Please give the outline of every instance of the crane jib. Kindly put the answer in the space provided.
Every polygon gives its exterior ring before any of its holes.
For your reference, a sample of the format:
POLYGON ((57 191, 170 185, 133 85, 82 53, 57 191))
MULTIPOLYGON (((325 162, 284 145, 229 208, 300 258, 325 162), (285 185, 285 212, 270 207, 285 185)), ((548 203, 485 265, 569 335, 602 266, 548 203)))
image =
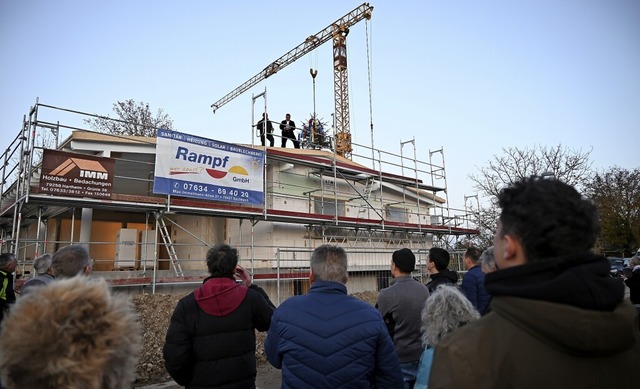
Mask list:
POLYGON ((267 66, 257 74, 223 97, 211 105, 214 113, 218 109, 255 85, 274 74, 295 61, 333 38, 336 33, 346 33, 350 27, 364 19, 370 20, 373 9, 368 3, 364 3, 334 22, 321 31, 314 35, 309 36, 305 41, 267 66))

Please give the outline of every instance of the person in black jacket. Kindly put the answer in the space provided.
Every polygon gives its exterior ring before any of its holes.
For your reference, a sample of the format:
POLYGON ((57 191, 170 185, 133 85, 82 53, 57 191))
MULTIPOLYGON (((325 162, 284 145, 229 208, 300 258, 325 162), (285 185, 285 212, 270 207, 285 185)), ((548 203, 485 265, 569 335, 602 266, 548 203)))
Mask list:
POLYGON ((640 311, 640 257, 634 256, 630 261, 629 267, 624 270, 623 274, 624 282, 630 290, 630 297, 631 303, 635 306, 638 311, 640 311))
POLYGON ((264 290, 251 282, 251 274, 239 265, 237 250, 225 244, 218 244, 208 250, 206 262, 211 276, 205 279, 202 286, 179 301, 172 316, 166 336, 163 352, 166 370, 179 385, 189 388, 254 388, 256 375, 256 347, 255 330, 264 332, 269 329, 273 312, 275 308, 264 290), (236 282, 234 275, 240 279, 241 283, 236 282))
POLYGON ((6 253, 0 254, 0 323, 3 319, 5 314, 16 301, 16 297, 14 289, 14 279, 13 274, 17 266, 16 256, 12 253, 6 253))
POLYGON ((427 268, 430 274, 431 281, 425 285, 429 288, 430 293, 433 293, 440 284, 456 284, 458 280, 458 275, 456 272, 452 271, 447 268, 450 261, 450 256, 447 250, 437 247, 433 247, 429 250, 429 254, 427 268))
POLYGON ((265 126, 266 128, 266 138, 269 142, 270 147, 274 146, 273 128, 273 124, 269 120, 268 115, 266 112, 262 114, 262 119, 259 120, 256 126, 260 134, 261 144, 263 147, 265 144, 265 126), (266 125, 264 124, 266 120, 266 125))
POLYGON ((287 139, 291 139, 293 144, 294 148, 299 149, 300 145, 296 138, 294 133, 295 127, 295 122, 291 120, 291 115, 287 112, 285 119, 281 123, 279 127, 281 131, 282 129, 281 147, 284 148, 286 147, 287 139))

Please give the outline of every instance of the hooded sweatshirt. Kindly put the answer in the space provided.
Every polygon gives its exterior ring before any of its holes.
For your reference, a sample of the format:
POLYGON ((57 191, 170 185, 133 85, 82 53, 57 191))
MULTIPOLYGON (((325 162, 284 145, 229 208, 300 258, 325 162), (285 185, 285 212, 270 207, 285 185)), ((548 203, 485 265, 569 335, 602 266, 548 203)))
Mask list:
POLYGON ((434 274, 431 274, 430 277, 431 281, 425 285, 429 288, 430 293, 433 293, 439 285, 444 284, 456 284, 458 280, 458 274, 455 272, 448 269, 444 269, 444 270, 434 274))
POLYGON ((246 286, 236 283, 232 277, 210 277, 204 280, 203 285, 179 301, 173 314, 167 333, 163 353, 167 370, 177 383, 188 388, 252 388, 255 384, 256 369, 255 346, 255 330, 265 331, 269 328, 274 307, 265 292, 256 285, 246 286))
POLYGON ((640 360, 640 346, 636 312, 628 301, 623 301, 624 289, 620 282, 609 276, 609 265, 605 258, 586 253, 581 256, 551 258, 497 271, 486 276, 485 283, 488 292, 494 296, 491 305, 492 311, 482 318, 457 330, 439 343, 436 349, 428 388, 472 387, 477 388, 493 388, 640 387, 640 375, 623 373, 635 371, 640 360))

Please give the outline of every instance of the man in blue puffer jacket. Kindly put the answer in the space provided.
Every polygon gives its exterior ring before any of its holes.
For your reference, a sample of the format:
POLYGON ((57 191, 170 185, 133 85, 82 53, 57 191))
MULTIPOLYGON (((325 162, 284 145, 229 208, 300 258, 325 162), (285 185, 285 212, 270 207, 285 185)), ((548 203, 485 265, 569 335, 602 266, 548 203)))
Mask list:
POLYGON ((484 274, 479 260, 481 256, 481 252, 478 248, 471 246, 465 251, 463 259, 465 268, 467 269, 467 273, 464 275, 461 287, 464 294, 471 302, 481 315, 486 314, 491 297, 484 287, 484 274))
POLYGON ((347 294, 346 284, 348 277, 346 252, 341 247, 325 245, 316 248, 311 257, 311 268, 310 281, 312 285, 307 295, 292 297, 280 305, 274 313, 265 343, 265 350, 269 361, 274 367, 282 369, 282 388, 403 388, 403 380, 399 363, 392 341, 380 314, 373 306, 347 294))

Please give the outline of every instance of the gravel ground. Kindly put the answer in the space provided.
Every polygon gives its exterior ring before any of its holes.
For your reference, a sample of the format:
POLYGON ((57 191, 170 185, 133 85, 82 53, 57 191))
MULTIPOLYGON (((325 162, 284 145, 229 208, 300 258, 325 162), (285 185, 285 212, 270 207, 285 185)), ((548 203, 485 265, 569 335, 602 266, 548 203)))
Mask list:
MULTIPOLYGON (((139 317, 143 330, 142 348, 139 358, 134 386, 144 388, 179 388, 165 370, 162 354, 162 349, 170 318, 177 303, 184 295, 150 294, 141 294, 133 297, 133 302, 139 317)), ((257 382, 258 388, 263 389, 280 388, 280 370, 273 368, 266 360, 263 347, 265 334, 257 332, 256 337, 256 354, 258 371, 257 382)), ((373 305, 378 297, 378 292, 362 292, 353 295, 373 305)))

